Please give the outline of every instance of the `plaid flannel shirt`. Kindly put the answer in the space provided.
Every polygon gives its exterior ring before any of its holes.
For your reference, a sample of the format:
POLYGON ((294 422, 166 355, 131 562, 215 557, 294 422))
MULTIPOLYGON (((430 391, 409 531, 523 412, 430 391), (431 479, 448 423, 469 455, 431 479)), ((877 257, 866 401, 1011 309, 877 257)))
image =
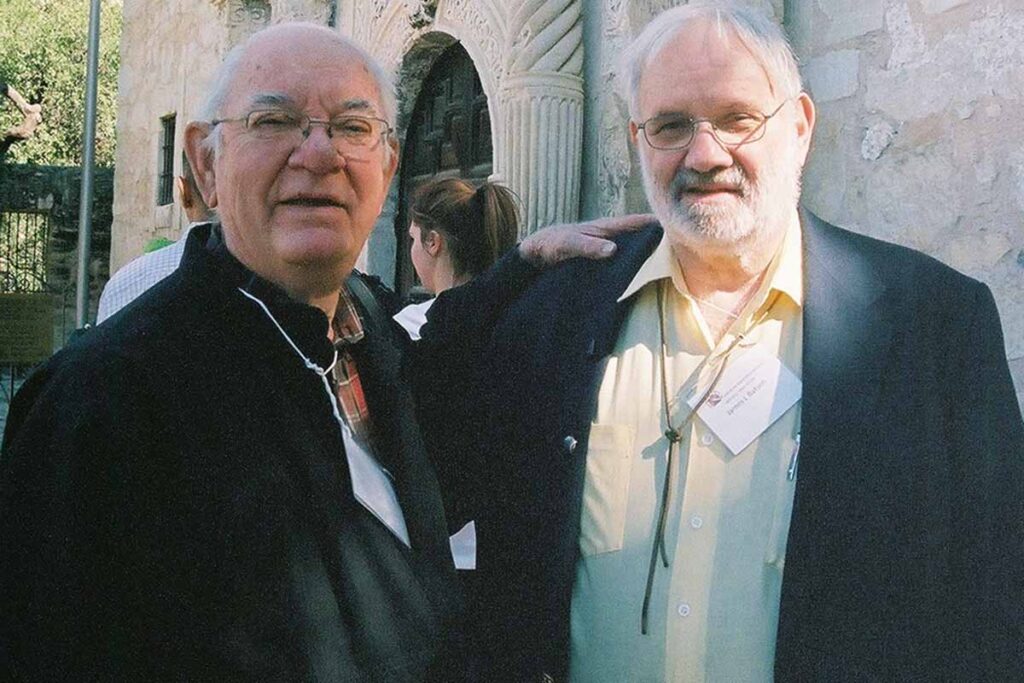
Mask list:
POLYGON ((356 438, 365 445, 371 446, 371 423, 368 407, 356 365, 350 350, 351 346, 364 338, 365 334, 362 322, 353 300, 346 287, 340 293, 338 306, 332 322, 335 348, 338 352, 338 360, 333 371, 337 396, 342 414, 356 438))

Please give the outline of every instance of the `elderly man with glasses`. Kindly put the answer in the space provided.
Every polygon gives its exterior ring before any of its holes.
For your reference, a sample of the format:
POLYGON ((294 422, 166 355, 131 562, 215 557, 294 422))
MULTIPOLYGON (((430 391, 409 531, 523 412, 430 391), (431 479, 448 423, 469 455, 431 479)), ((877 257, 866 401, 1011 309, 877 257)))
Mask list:
POLYGON ((664 12, 643 29, 627 56, 632 141, 638 153, 646 194, 659 224, 617 239, 617 255, 607 264, 578 260, 544 273, 506 310, 448 316, 443 293, 423 329, 425 364, 418 391, 461 411, 458 419, 425 422, 429 443, 468 443, 464 453, 444 453, 478 535, 478 644, 489 679, 607 681, 1011 680, 1024 672, 1024 430, 1009 373, 996 309, 988 288, 919 253, 835 228, 799 208, 800 180, 815 121, 815 105, 802 89, 795 60, 779 27, 759 10, 699 0, 664 12), (476 374, 471 404, 445 392, 443 376, 457 360, 476 374))
POLYGON ((288 23, 257 34, 227 56, 214 83, 203 119, 186 128, 186 150, 204 199, 223 221, 191 230, 181 266, 136 301, 53 358, 26 383, 12 404, 0 464, 0 672, 2 680, 415 681, 459 675, 446 641, 460 601, 438 487, 417 432, 386 317, 379 313, 373 284, 352 269, 381 209, 397 163, 394 96, 387 78, 367 55, 330 29, 288 23))

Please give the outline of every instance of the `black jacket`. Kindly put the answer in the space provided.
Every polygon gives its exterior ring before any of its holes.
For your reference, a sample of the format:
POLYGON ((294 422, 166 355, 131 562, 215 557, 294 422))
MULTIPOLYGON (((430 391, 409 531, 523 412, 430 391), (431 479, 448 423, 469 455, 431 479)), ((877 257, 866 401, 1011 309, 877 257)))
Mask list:
POLYGON ((12 403, 0 466, 0 676, 5 680, 417 680, 451 673, 446 640, 459 600, 437 485, 414 424, 409 394, 397 376, 399 364, 386 324, 369 320, 366 339, 354 350, 373 420, 377 454, 393 477, 413 546, 409 551, 354 500, 338 425, 320 377, 308 370, 261 309, 237 291, 239 285, 264 300, 301 350, 322 366, 329 365, 333 349, 326 338, 327 319, 319 310, 290 301, 279 290, 250 274, 219 247, 207 247, 203 230, 191 235, 181 268, 127 308, 55 356, 30 378, 12 403))
MULTIPOLYGON (((1024 431, 1006 360, 998 317, 989 289, 922 254, 844 231, 805 213, 802 447, 785 563, 775 667, 778 680, 1011 680, 1024 670, 1024 431)), ((419 397, 435 409, 424 425, 429 444, 442 446, 439 468, 454 517, 477 519, 479 583, 486 587, 473 607, 484 661, 494 679, 562 679, 568 666, 570 604, 579 550, 580 514, 589 431, 604 366, 629 305, 615 302, 662 236, 658 226, 618 238, 619 250, 611 262, 573 261, 543 274, 518 299, 515 292, 533 273, 514 257, 503 264, 506 277, 491 275, 439 298, 428 316, 422 351, 433 363, 416 365, 419 397), (461 387, 460 393, 446 396, 444 387, 461 387)))

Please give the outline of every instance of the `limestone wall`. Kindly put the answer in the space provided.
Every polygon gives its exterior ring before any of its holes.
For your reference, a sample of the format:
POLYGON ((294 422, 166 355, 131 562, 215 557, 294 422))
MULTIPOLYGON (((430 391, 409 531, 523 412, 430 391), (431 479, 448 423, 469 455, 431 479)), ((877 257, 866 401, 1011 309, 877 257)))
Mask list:
POLYGON ((810 163, 805 175, 805 198, 810 207, 825 218, 858 231, 919 249, 990 286, 1002 316, 1006 348, 1020 399, 1024 404, 1024 140, 1018 133, 1024 120, 1024 0, 804 0, 786 3, 786 26, 802 63, 806 83, 819 107, 819 121, 810 163))
POLYGON ((125 0, 118 96, 117 149, 110 268, 112 272, 140 254, 147 242, 156 237, 177 239, 187 220, 177 204, 157 206, 157 170, 162 116, 176 112, 175 172, 180 174, 182 141, 185 124, 198 111, 200 95, 218 61, 227 31, 220 17, 223 10, 206 1, 186 2, 153 2, 145 0, 125 0))

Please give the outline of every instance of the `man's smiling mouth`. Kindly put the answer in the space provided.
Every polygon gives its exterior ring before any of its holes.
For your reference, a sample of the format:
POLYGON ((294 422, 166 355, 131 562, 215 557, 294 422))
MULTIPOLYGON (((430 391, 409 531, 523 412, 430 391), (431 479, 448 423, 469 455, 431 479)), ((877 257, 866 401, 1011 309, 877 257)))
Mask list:
POLYGON ((295 197, 281 202, 282 205, 290 206, 311 207, 317 208, 322 207, 343 208, 343 204, 338 201, 328 197, 295 197))

